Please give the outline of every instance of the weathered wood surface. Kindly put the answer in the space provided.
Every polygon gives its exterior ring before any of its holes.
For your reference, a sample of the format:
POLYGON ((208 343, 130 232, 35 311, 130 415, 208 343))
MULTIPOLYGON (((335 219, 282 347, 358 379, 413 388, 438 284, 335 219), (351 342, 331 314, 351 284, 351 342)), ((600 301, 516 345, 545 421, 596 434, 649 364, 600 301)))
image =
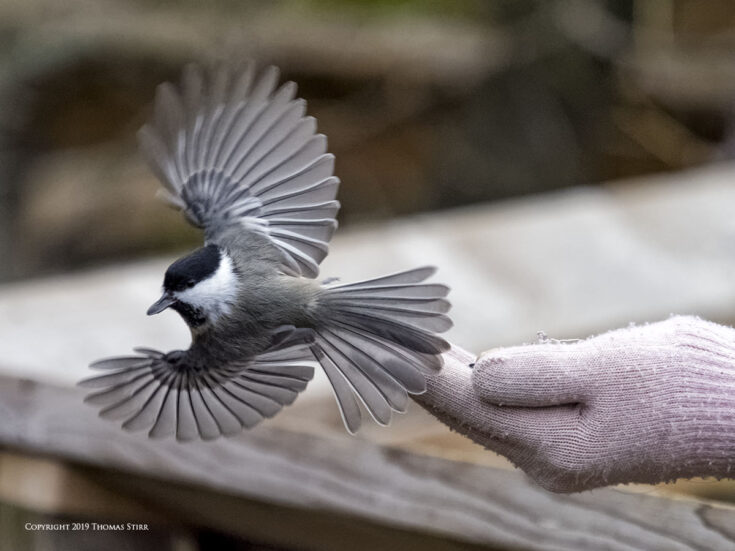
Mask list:
MULTIPOLYGON (((52 522, 56 519, 116 523, 147 523, 149 527, 169 534, 169 540, 190 540, 190 546, 157 544, 159 551, 191 551, 211 548, 205 545, 197 546, 195 533, 204 529, 215 530, 253 542, 304 551, 373 551, 377 549, 421 549, 425 551, 469 551, 489 548, 486 546, 388 525, 334 510, 287 506, 220 492, 197 485, 179 483, 125 471, 117 471, 45 457, 36 457, 8 451, 0 454, 0 551, 26 549, 78 550, 90 548, 91 542, 85 546, 79 545, 79 537, 67 532, 51 534, 28 533, 23 528, 25 522, 52 522), (43 496, 29 490, 29 486, 44 489, 43 496)), ((104 537, 95 539, 92 548, 139 549, 139 542, 111 541, 104 537)))
MULTIPOLYGON (((673 313, 698 315, 719 322, 735 321, 735 256, 732 249, 735 242, 735 164, 724 165, 594 189, 585 188, 410 218, 338 232, 322 269, 323 277, 338 276, 347 282, 423 264, 436 264, 440 269, 435 279, 450 284, 455 326, 448 336, 454 343, 473 351, 534 340, 539 329, 554 338, 576 338, 635 322, 657 321, 673 313)), ((70 384, 87 373, 86 364, 93 358, 123 352, 138 344, 166 347, 186 346, 189 333, 173 312, 150 318, 142 315, 157 296, 168 259, 155 259, 122 266, 112 266, 85 273, 0 287, 0 345, 2 369, 70 384)))
POLYGON ((518 549, 659 549, 663 550, 730 549, 735 545, 735 511, 692 501, 677 501, 604 489, 570 497, 551 494, 526 481, 521 474, 402 451, 343 436, 317 436, 263 426, 237 437, 212 443, 177 444, 169 441, 152 441, 143 436, 123 433, 114 426, 91 415, 78 390, 2 377, 0 381, 0 439, 5 445, 59 456, 110 469, 118 469, 179 482, 194 483, 226 494, 239 495, 294 507, 346 514, 393 526, 446 535, 454 539, 518 549))
MULTIPOLYGON (((358 440, 345 436, 328 387, 321 375, 291 408, 251 433, 212 444, 178 445, 122 433, 117 426, 97 419, 94 410, 83 405, 74 381, 88 374, 86 363, 98 357, 122 353, 141 343, 163 348, 186 346, 188 332, 174 314, 144 317, 145 308, 156 298, 167 259, 155 259, 125 266, 113 266, 86 273, 5 286, 0 293, 0 444, 15 449, 44 453, 105 467, 194 484, 226 494, 345 515, 412 530, 430 531, 457 540, 527 549, 732 549, 735 517, 731 509, 609 490, 567 497, 549 494, 526 482, 522 474, 488 467, 498 458, 455 435, 415 408, 388 429, 367 426, 358 440)), ((471 350, 532 340, 539 329, 556 338, 583 336, 634 321, 654 321, 671 313, 694 314, 724 322, 733 319, 735 258, 734 166, 726 165, 597 190, 586 189, 403 220, 338 234, 322 273, 351 280, 431 262, 440 266, 439 278, 451 285, 455 326, 450 338, 471 350)))

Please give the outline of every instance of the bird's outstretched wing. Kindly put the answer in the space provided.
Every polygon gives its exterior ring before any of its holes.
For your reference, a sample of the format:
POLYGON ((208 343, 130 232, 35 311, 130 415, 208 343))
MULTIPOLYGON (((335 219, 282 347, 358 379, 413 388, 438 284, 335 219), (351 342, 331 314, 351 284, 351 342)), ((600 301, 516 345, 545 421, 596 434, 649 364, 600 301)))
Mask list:
POLYGON ((91 368, 103 370, 107 373, 80 381, 80 386, 96 389, 84 401, 101 408, 100 414, 103 418, 123 420, 122 427, 130 431, 147 430, 151 438, 173 436, 182 442, 197 439, 210 440, 222 435, 229 436, 251 427, 279 412, 284 405, 291 404, 313 376, 312 356, 306 346, 283 348, 276 347, 246 364, 232 364, 212 369, 198 369, 187 364, 186 352, 165 354, 155 350, 144 348, 135 349, 136 355, 104 359, 93 363, 91 368))
POLYGON ((282 253, 281 269, 288 274, 316 277, 319 271, 318 265, 327 255, 329 242, 336 227, 335 217, 339 207, 336 197, 339 181, 333 174, 334 156, 327 153, 326 136, 316 133, 316 119, 305 115, 305 100, 295 99, 296 85, 290 81, 276 89, 280 72, 274 67, 267 67, 257 79, 252 64, 241 66, 223 65, 206 71, 194 65, 186 66, 179 93, 171 83, 161 84, 157 91, 152 121, 141 129, 139 136, 142 149, 155 173, 164 185, 163 196, 172 205, 181 209, 192 224, 205 230, 208 241, 213 241, 235 225, 244 232, 254 232, 269 237, 271 243, 282 253))

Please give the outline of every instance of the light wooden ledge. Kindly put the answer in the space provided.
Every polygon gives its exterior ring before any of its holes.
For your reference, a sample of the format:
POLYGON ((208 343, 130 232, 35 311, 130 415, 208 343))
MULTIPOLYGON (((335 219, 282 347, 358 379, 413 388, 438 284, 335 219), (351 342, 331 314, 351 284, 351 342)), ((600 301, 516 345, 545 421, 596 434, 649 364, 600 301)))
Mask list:
MULTIPOLYGON (((98 468, 84 495, 119 499, 123 516, 143 502, 154 519, 185 518, 192 522, 310 549, 374 549, 395 541, 440 538, 434 549, 462 549, 479 544, 528 549, 730 549, 735 545, 735 511, 718 503, 667 496, 647 487, 643 493, 607 489, 571 496, 553 495, 537 487, 501 459, 452 433, 415 407, 386 430, 368 424, 357 439, 344 434, 328 385, 321 374, 291 408, 256 429, 231 439, 182 445, 122 432, 116 424, 98 419, 73 383, 89 373, 85 364, 98 357, 124 353, 137 344, 168 348, 186 346, 186 329, 174 314, 147 318, 144 309, 155 299, 168 258, 151 260, 78 274, 0 287, 0 445, 15 453, 36 455, 98 468), (309 529, 307 519, 327 531, 342 530, 340 543, 309 529), (292 530, 266 522, 278 510, 289 518, 292 530)), ((456 326, 449 338, 471 350, 532 340, 538 329, 558 338, 579 337, 634 321, 655 321, 671 313, 698 314, 721 322, 733 319, 735 258, 733 165, 595 189, 584 189, 397 221, 377 227, 357 228, 337 236, 322 275, 354 280, 430 262, 441 266, 437 278, 450 284, 456 326)), ((63 500, 66 486, 10 484, 8 476, 21 462, 49 481, 57 468, 14 456, 0 457, 0 497, 43 510, 62 504, 71 512, 84 510, 82 504, 63 500)))

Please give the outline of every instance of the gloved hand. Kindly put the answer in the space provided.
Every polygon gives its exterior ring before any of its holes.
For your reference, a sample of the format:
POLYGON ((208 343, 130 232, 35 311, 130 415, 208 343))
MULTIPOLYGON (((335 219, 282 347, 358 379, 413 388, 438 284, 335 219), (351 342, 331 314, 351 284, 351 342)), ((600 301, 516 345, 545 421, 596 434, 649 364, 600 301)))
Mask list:
POLYGON ((540 485, 555 492, 574 492, 612 484, 634 482, 655 483, 683 477, 706 476, 724 477, 735 476, 735 330, 691 317, 675 317, 663 322, 617 330, 586 340, 571 343, 549 342, 495 350, 480 356, 473 369, 469 368, 475 357, 455 347, 446 355, 445 369, 429 379, 427 392, 414 398, 445 424, 489 449, 506 456, 540 485))

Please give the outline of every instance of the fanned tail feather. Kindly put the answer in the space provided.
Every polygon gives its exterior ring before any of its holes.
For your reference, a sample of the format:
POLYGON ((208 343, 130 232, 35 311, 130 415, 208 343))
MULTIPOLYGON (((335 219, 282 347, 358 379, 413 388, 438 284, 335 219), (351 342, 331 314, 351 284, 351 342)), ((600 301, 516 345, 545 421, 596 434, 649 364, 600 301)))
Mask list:
POLYGON ((421 283, 436 272, 431 266, 408 271, 361 282, 328 287, 319 301, 327 322, 316 330, 316 344, 313 349, 332 384, 345 425, 353 434, 361 424, 360 410, 355 399, 356 394, 377 423, 384 425, 389 424, 393 411, 404 412, 408 404, 408 394, 420 394, 426 390, 425 373, 440 370, 442 363, 441 353, 449 349, 449 344, 436 334, 447 330, 453 325, 447 314, 451 306, 446 299, 449 289, 445 285, 421 283))

